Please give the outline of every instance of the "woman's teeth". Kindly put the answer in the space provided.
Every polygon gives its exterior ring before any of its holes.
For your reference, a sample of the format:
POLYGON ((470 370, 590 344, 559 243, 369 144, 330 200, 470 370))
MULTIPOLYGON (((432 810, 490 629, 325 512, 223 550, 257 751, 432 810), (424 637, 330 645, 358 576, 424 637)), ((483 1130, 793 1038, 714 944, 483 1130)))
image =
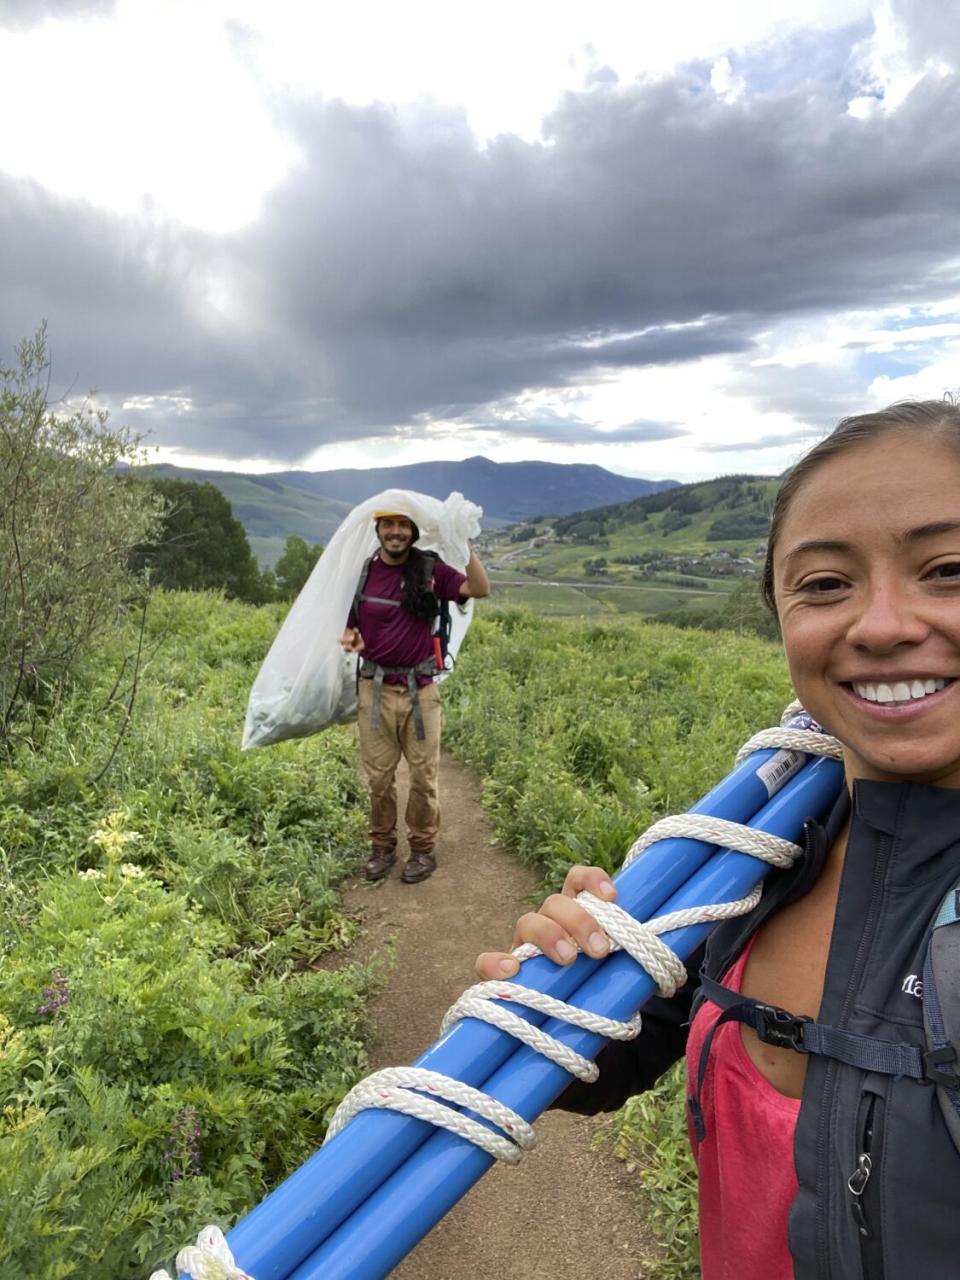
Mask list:
POLYGON ((882 683, 853 683, 854 690, 860 697, 872 702, 885 703, 903 703, 923 698, 944 688, 948 681, 943 678, 928 678, 923 680, 915 679, 910 682, 882 683))

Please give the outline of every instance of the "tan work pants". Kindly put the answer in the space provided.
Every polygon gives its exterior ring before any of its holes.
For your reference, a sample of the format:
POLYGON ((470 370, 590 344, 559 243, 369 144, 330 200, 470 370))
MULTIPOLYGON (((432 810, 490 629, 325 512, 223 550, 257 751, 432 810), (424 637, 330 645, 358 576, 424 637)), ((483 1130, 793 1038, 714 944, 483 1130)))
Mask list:
POLYGON ((418 742, 410 696, 405 685, 383 684, 381 690, 380 727, 375 732, 371 726, 373 680, 360 679, 358 694, 358 722, 361 762, 369 783, 371 799, 370 838, 372 847, 394 850, 397 843, 397 807, 396 772, 401 756, 407 761, 409 772, 409 791, 405 817, 411 851, 433 850, 436 841, 440 820, 438 785, 441 712, 439 688, 435 683, 420 688, 418 694, 425 733, 425 739, 418 742))

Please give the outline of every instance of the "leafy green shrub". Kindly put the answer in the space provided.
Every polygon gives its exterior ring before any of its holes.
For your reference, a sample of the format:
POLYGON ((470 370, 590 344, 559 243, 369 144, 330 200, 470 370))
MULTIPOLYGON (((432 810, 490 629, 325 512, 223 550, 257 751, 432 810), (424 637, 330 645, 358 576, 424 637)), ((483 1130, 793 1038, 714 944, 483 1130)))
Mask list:
POLYGON ((618 1114, 615 1123, 615 1149, 639 1175, 645 1220, 653 1227, 657 1237, 656 1280, 699 1280, 698 1241, 697 1177, 687 1135, 683 1065, 678 1065, 651 1089, 630 1099, 618 1114))
POLYGON ((318 969, 313 960, 350 938, 353 926, 339 909, 337 884, 363 851, 365 826, 352 737, 339 728, 307 741, 243 754, 238 746, 247 691, 280 619, 277 608, 254 610, 215 593, 156 593, 149 602, 133 717, 127 722, 137 633, 129 624, 105 637, 33 744, 21 744, 0 774, 0 1201, 6 1206, 0 1256, 4 1276, 33 1280, 73 1276, 141 1277, 170 1249, 187 1242, 209 1220, 228 1226, 317 1147, 334 1104, 363 1071, 363 1002, 370 975, 358 968, 318 969))
POLYGON ((255 603, 266 599, 260 573, 242 524, 234 517, 231 503, 214 484, 171 477, 148 476, 147 483, 164 505, 162 526, 154 542, 139 546, 131 559, 137 569, 149 568, 151 583, 169 590, 198 590, 222 588, 229 596, 255 603))
POLYGON ((156 530, 160 504, 129 470, 118 475, 118 465, 137 462, 136 441, 126 431, 110 428, 107 414, 86 403, 69 412, 51 408, 46 400, 49 365, 45 326, 33 338, 18 344, 14 368, 0 368, 0 747, 7 748, 10 735, 28 707, 53 701, 61 683, 69 678, 97 636, 109 629, 137 584, 127 568, 127 551, 156 530))
POLYGON ((572 862, 584 861, 617 867, 633 839, 658 816, 684 810, 729 771, 737 748, 757 727, 775 723, 791 692, 779 648, 750 636, 684 633, 667 626, 559 622, 520 612, 502 612, 477 618, 445 694, 446 733, 453 750, 484 776, 484 798, 499 839, 522 858, 542 865, 549 887, 557 887, 572 862))
POLYGON ((122 857, 136 856, 119 812, 97 834, 108 855, 104 868, 56 874, 39 888, 36 914, 29 921, 5 920, 14 940, 0 974, 8 1057, 15 1068, 0 1075, 3 1201, 23 1207, 14 1231, 6 1221, 0 1260, 29 1276, 86 1275, 94 1262, 113 1277, 132 1276, 175 1241, 184 1206, 175 1184, 188 1179, 216 1217, 227 1221, 261 1198, 270 1185, 305 1159, 320 1141, 326 1117, 363 1064, 359 1035, 363 988, 359 973, 302 973, 294 983, 258 978, 251 958, 233 954, 232 931, 122 857), (38 1178, 54 1199, 37 1203, 38 1178))

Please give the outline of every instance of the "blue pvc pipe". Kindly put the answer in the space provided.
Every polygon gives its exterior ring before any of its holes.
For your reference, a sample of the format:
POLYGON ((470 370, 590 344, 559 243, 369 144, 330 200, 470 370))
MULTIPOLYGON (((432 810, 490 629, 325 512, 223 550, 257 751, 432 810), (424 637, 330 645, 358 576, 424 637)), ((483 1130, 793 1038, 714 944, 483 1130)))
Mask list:
MULTIPOLYGON (((492 1165, 494 1159, 468 1141, 440 1129, 301 1266, 292 1273, 288 1280, 376 1280, 390 1271, 492 1165)), ((805 817, 822 814, 834 800, 842 783, 842 766, 828 759, 807 767, 784 792, 765 805, 749 826, 799 841, 805 817)), ((532 1121, 571 1083, 567 1072, 524 1045, 485 1083, 484 1090, 532 1121)), ((588 961, 593 971, 577 993, 577 1005, 614 1018, 627 1019, 656 992, 651 978, 628 956, 621 952, 602 962, 588 961)), ((695 874, 658 910, 657 915, 704 903, 730 901, 745 895, 769 869, 747 854, 723 852, 695 874)), ((552 1018, 543 1024, 544 1030, 586 1057, 596 1057, 605 1039, 552 1018)), ((700 924, 664 934, 664 939, 683 959, 694 953, 713 926, 700 924)), ((531 965, 524 965, 524 979, 531 965)))
MULTIPOLYGON (((358 1115, 345 1130, 315 1154, 234 1227, 227 1238, 238 1265, 261 1280, 283 1280, 435 1132, 432 1125, 395 1113, 371 1110, 358 1115)), ((648 919, 715 851, 715 847, 695 840, 672 838, 657 842, 639 859, 615 876, 619 904, 639 919, 648 919)), ((516 1049, 516 1041, 508 1034, 471 1018, 459 1022, 414 1063, 479 1087, 516 1049)), ((769 787, 757 773, 777 752, 774 748, 755 752, 691 808, 690 812, 745 822, 768 800, 769 787)), ((523 984, 562 999, 568 998, 598 963, 581 955, 570 967, 558 967, 544 957, 528 961, 523 968, 523 984)), ((819 763, 813 760, 784 786, 793 789, 819 763)), ((514 1005, 517 1013, 539 1026, 544 1016, 514 1005)))

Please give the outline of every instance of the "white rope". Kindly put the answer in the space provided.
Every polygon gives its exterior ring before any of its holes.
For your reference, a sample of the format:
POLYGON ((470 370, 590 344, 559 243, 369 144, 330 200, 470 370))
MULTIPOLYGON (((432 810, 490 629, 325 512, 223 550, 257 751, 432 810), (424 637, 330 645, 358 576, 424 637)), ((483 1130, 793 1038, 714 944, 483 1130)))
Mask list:
POLYGON ((776 748, 793 751, 799 754, 825 756, 836 759, 842 759, 842 745, 833 737, 824 733, 811 730, 781 727, 762 730, 752 736, 740 749, 735 758, 735 765, 738 765, 753 752, 761 749, 776 748))
POLYGON ((636 920, 616 904, 607 902, 586 891, 579 893, 576 899, 604 929, 611 940, 611 950, 624 949, 656 982, 659 995, 670 998, 687 982, 687 970, 678 956, 658 935, 695 924, 710 923, 744 914, 759 904, 762 886, 757 885, 747 897, 728 903, 703 905, 672 912, 643 923, 636 920))
POLYGON ((488 1095, 460 1081, 423 1068, 386 1068, 368 1076, 348 1093, 334 1115, 324 1141, 330 1141, 361 1110, 372 1108, 395 1110, 444 1128, 473 1142, 498 1159, 516 1164, 524 1150, 535 1143, 535 1131, 520 1115, 488 1095), (500 1136, 473 1119, 424 1096, 421 1091, 427 1091, 455 1105, 469 1107, 506 1132, 507 1137, 500 1136))
MULTIPOLYGON (((522 1118, 489 1095, 434 1072, 414 1067, 377 1072, 359 1083, 344 1099, 330 1124, 325 1142, 335 1135, 362 1109, 376 1107, 400 1111, 467 1137, 495 1157, 515 1163, 533 1140, 533 1130, 522 1118), (436 1094, 454 1106, 465 1106, 502 1131, 505 1137, 446 1105, 424 1096, 424 1092, 436 1094)), ((599 1073, 596 1064, 506 1007, 505 1002, 520 1005, 611 1039, 633 1039, 641 1029, 639 1014, 627 1022, 606 1018, 516 983, 484 982, 467 989, 442 1019, 442 1034, 461 1018, 473 1017, 502 1029, 584 1081, 593 1082, 599 1073)), ((699 905, 639 923, 621 908, 583 891, 576 898, 611 938, 611 950, 624 949, 652 977, 660 995, 671 996, 688 980, 685 965, 659 935, 692 925, 732 918, 755 909, 763 888, 759 885, 747 896, 735 902, 699 905)), ((706 815, 686 814, 667 817, 653 824, 632 845, 624 861, 625 867, 654 843, 665 838, 688 838, 752 856, 779 868, 790 867, 803 850, 795 843, 745 825, 706 815)), ((842 750, 837 740, 819 731, 819 726, 799 730, 783 724, 803 708, 794 702, 784 711, 781 727, 764 730, 751 738, 737 755, 737 763, 761 747, 839 758, 842 750)), ((541 952, 526 943, 512 952, 521 962, 541 952)))
MULTIPOLYGON (((332 1118, 324 1142, 333 1139, 361 1110, 375 1108, 397 1111, 448 1130, 472 1142, 497 1159, 514 1164, 536 1142, 533 1128, 522 1116, 489 1095, 462 1082, 425 1068, 388 1068, 366 1077, 346 1095, 332 1118), (467 1107, 501 1133, 458 1111, 455 1107, 467 1107)), ((515 983, 483 982, 468 988, 443 1017, 442 1033, 463 1017, 473 1017, 499 1027, 584 1081, 596 1080, 597 1065, 504 1006, 503 1001, 520 1005, 610 1039, 631 1040, 641 1031, 640 1014, 627 1022, 607 1018, 515 983)), ((733 918, 755 909, 763 890, 759 883, 749 895, 735 902, 701 905, 639 922, 621 908, 584 891, 575 899, 592 915, 611 940, 611 950, 625 950, 653 979, 661 996, 672 996, 688 980, 685 965, 659 935, 687 926, 733 918)), ((735 822, 697 813, 667 817, 653 824, 631 846, 624 861, 624 867, 660 839, 688 838, 752 856, 778 867, 790 867, 803 850, 792 842, 735 822)), ((782 713, 781 726, 755 733, 736 755, 736 765, 756 750, 772 748, 840 759, 843 749, 836 739, 819 731, 819 726, 795 730, 784 723, 803 708, 795 701, 782 713)), ((199 1280, 254 1280, 237 1267, 223 1235, 215 1226, 201 1232, 196 1244, 180 1251, 176 1259, 177 1269, 199 1280)), ((512 952, 521 962, 540 954, 538 948, 526 943, 512 952)), ((149 1280, 171 1280, 165 1271, 154 1271, 149 1280)))
POLYGON ((499 982, 484 982, 467 989, 445 1015, 440 1029, 444 1033, 457 1021, 465 1017, 473 1017, 499 1027, 559 1065, 578 1078, 590 1083, 596 1080, 599 1070, 593 1061, 576 1052, 538 1027, 493 1001, 506 1000, 531 1008, 607 1038, 626 1040, 634 1038, 640 1031, 639 1017, 627 1022, 609 1018, 572 1005, 522 985, 499 982))
MULTIPOLYGON (((195 1280, 254 1280, 251 1276, 237 1266, 222 1231, 217 1226, 209 1226, 199 1233, 196 1244, 181 1249, 175 1259, 177 1271, 189 1275, 195 1280)), ((168 1274, 164 1269, 151 1273, 150 1280, 171 1280, 168 1274)))
POLYGON ((801 851, 799 846, 778 836, 757 830, 739 823, 708 815, 689 813, 667 817, 656 822, 643 833, 628 850, 623 865, 627 866, 653 844, 663 839, 680 837, 693 839, 747 854, 781 868, 790 867, 801 851))

